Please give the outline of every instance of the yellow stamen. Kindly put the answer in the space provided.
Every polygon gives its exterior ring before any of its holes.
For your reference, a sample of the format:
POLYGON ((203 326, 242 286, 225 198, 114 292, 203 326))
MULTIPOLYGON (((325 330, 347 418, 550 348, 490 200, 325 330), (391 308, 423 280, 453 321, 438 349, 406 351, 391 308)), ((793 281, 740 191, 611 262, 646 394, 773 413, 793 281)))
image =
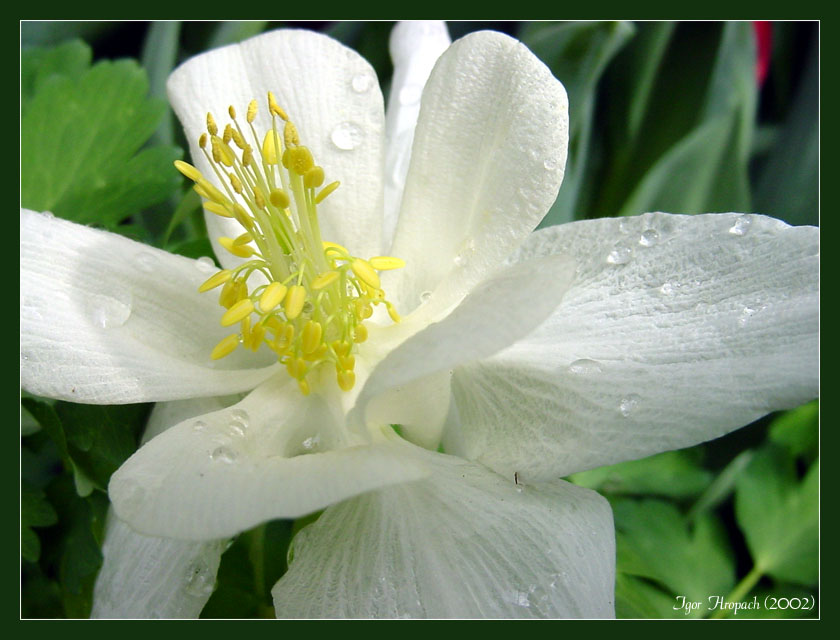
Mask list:
POLYGON ((270 165, 277 164, 277 151, 275 145, 275 137, 274 130, 270 130, 265 133, 262 145, 262 155, 265 162, 270 165))
POLYGON ((322 167, 318 166, 315 166, 308 170, 304 176, 304 186, 307 188, 316 188, 322 185, 324 181, 324 172, 322 167))
POLYGON ((251 100, 248 106, 247 111, 246 118, 248 123, 253 123, 257 115, 258 105, 256 100, 251 100))
POLYGON ((237 245, 235 240, 227 237, 219 237, 218 240, 219 244, 230 253, 238 257, 247 258, 256 253, 255 249, 248 245, 237 245))
POLYGON ((254 306, 250 298, 246 298, 241 300, 228 309, 222 317, 221 322, 221 326, 230 326, 240 321, 254 311, 254 306))
POLYGON ((355 375, 353 371, 341 370, 337 372, 337 381, 340 388, 344 391, 350 391, 355 384, 355 375))
POLYGON ((174 164, 178 171, 191 180, 196 181, 200 180, 203 176, 197 168, 190 164, 177 159, 174 164))
POLYGON ((286 192, 281 189, 273 189, 270 194, 269 197, 270 202, 276 207, 280 209, 286 209, 290 203, 290 199, 286 192))
POLYGON ((278 282, 273 282, 268 285, 261 295, 259 302, 260 308, 263 313, 267 313, 275 308, 283 299, 286 295, 287 291, 287 287, 278 282))
POLYGON ((228 208, 222 205, 210 200, 203 203, 204 209, 222 217, 232 218, 233 215, 228 208))
POLYGON ((232 272, 229 270, 221 270, 209 278, 199 287, 198 291, 202 293, 213 289, 229 281, 232 276, 232 272))
POLYGON ((379 256, 368 259, 370 260, 368 261, 373 268, 379 271, 403 268, 406 264, 402 259, 388 256, 379 256))
POLYGON ((322 333, 322 327, 320 323, 310 320, 304 327, 302 338, 302 345, 304 354, 308 354, 314 352, 320 344, 322 333))
POLYGON ((300 314, 304 306, 306 291, 304 287, 299 285, 293 285, 289 289, 285 299, 284 307, 286 316, 290 320, 297 318, 300 314))
POLYGON ((313 290, 319 290, 329 285, 336 280, 337 280, 340 274, 336 271, 329 271, 321 274, 313 280, 311 286, 313 290))
POLYGON ((216 136, 218 132, 218 128, 212 114, 208 112, 206 117, 207 129, 208 133, 212 136, 216 136))
POLYGON ((336 181, 329 184, 320 191, 316 196, 314 201, 316 205, 320 203, 340 186, 340 181, 336 181))
POLYGON ((374 268, 365 260, 357 258, 352 262, 351 267, 352 271, 367 285, 374 289, 379 289, 380 285, 380 279, 374 268))
POLYGON ((240 342, 239 336, 235 334, 232 334, 223 339, 215 346, 210 355, 211 359, 216 360, 223 358, 233 352, 238 346, 240 342))
POLYGON ((368 336, 367 328, 362 323, 356 326, 354 334, 354 341, 357 343, 362 343, 366 341, 368 336))

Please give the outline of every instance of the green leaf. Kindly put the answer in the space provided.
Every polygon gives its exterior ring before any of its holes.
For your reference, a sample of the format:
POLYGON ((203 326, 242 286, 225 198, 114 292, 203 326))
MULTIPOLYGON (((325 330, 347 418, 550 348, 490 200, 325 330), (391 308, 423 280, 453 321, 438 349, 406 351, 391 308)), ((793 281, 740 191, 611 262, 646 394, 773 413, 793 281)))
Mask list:
POLYGON ((675 609, 676 598, 665 593, 661 590, 641 579, 620 572, 616 574, 615 602, 617 618, 636 618, 655 619, 679 617, 684 617, 680 612, 685 610, 675 609))
POLYGON ((709 512, 727 499, 734 490, 737 479, 749 464, 755 454, 754 450, 745 450, 736 456, 718 475, 692 507, 687 516, 689 521, 695 520, 699 515, 709 512))
MULTIPOLYGON (((128 216, 165 199, 181 182, 171 163, 181 155, 176 147, 156 147, 139 150, 155 130, 166 109, 165 103, 147 99, 148 85, 145 72, 133 61, 100 62, 80 75, 52 74, 41 83, 21 117, 21 202, 24 207, 40 211, 51 211, 57 215, 82 223, 98 223, 112 228, 128 216)), ((23 57, 45 54, 24 52, 23 57)))
MULTIPOLYGON (((142 64, 148 75, 150 88, 150 95, 154 97, 166 98, 166 82, 177 61, 178 48, 181 25, 179 21, 151 22, 144 44, 141 59, 142 64)), ((155 143, 162 144, 172 144, 174 140, 174 124, 172 111, 167 110, 152 138, 155 143)))
POLYGON ((89 47, 79 40, 73 40, 51 49, 37 49, 25 50, 21 56, 21 114, 25 113, 34 95, 54 76, 63 76, 75 79, 79 77, 87 70, 90 65, 92 53, 89 47))
MULTIPOLYGON (((623 500, 613 505, 617 534, 617 571, 657 581, 675 595, 681 595, 692 601, 705 601, 709 594, 727 594, 734 584, 734 567, 727 541, 716 520, 710 517, 700 517, 692 529, 674 505, 654 500, 641 501, 623 500)), ((702 610, 693 615, 702 615, 702 610)))
POLYGON ((613 495, 642 494, 657 495, 677 498, 696 495, 702 491, 711 483, 712 474, 697 465, 692 455, 686 451, 669 451, 648 458, 621 463, 574 474, 569 479, 576 484, 613 495))
POLYGON ((220 22, 208 44, 207 49, 210 49, 230 44, 237 43, 263 32, 268 25, 268 21, 225 21, 220 22))
POLYGON ((570 22, 566 23, 537 23, 525 26, 519 38, 550 68, 552 72, 565 86, 569 100, 569 151, 563 183, 557 199, 542 222, 541 227, 572 221, 579 210, 580 192, 590 155, 590 143, 597 85, 608 63, 635 32, 632 24, 621 22, 570 22))
POLYGON ((44 492, 24 482, 21 488, 21 510, 20 514, 21 524, 21 554, 24 559, 36 563, 40 555, 40 542, 32 527, 46 527, 57 523, 57 514, 46 498, 44 492))
POLYGON ((818 577, 818 486, 819 462, 815 462, 801 482, 797 477, 793 458, 783 449, 773 446, 767 446, 757 454, 736 484, 735 509, 737 521, 745 536, 755 565, 761 572, 782 580, 807 585, 815 585, 818 577))
POLYGON ((805 456, 811 459, 815 459, 818 452, 819 442, 819 401, 815 401, 784 413, 779 416, 770 424, 769 437, 771 441, 785 447, 795 456, 805 456))

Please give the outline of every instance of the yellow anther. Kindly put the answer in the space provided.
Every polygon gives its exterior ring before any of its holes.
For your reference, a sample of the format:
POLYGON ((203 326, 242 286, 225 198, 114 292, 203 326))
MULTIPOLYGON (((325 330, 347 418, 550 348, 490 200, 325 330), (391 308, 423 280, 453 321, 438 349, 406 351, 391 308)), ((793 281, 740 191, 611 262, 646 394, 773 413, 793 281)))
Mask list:
POLYGON ((368 335, 367 329, 364 324, 360 324, 356 326, 354 333, 354 341, 357 343, 363 343, 367 339, 368 335))
POLYGON ((309 354, 315 351, 321 343, 322 331, 322 327, 320 323, 310 320, 305 324, 302 334, 302 346, 304 354, 309 354))
POLYGON ((196 182, 203 177, 199 170, 191 164, 180 160, 176 160, 173 165, 186 177, 196 182))
POLYGON ((251 340, 250 347, 253 351, 257 351, 260 346, 261 345, 266 332, 264 325, 257 323, 251 330, 251 340))
POLYGON ((250 298, 246 298, 241 300, 228 309, 222 317, 221 322, 221 326, 230 326, 239 322, 244 318, 251 314, 254 310, 254 305, 250 298))
POLYGON ((246 258, 256 253, 255 249, 248 245, 239 245, 235 244, 235 240, 227 237, 219 237, 218 241, 221 246, 229 252, 237 257, 246 258))
POLYGON ((360 320, 368 319, 372 316, 373 312, 372 306, 366 301, 361 299, 357 299, 354 304, 355 304, 356 317, 360 320))
POLYGON ((387 256, 378 256, 369 259, 368 261, 373 268, 379 271, 403 268, 405 266, 405 262, 399 258, 387 256))
POLYGON ((236 292, 237 288, 236 280, 228 280, 223 287, 219 296, 219 304, 227 309, 237 302, 236 292))
POLYGON ((311 362, 314 361, 320 361, 327 352, 328 350, 327 346, 323 344, 319 344, 314 351, 304 354, 304 359, 311 362))
POLYGON ((328 249, 334 249, 346 255, 349 255, 349 251, 343 246, 339 244, 333 242, 327 241, 322 241, 322 244, 326 253, 328 249))
POLYGON ((329 271, 321 274, 312 281, 311 286, 313 290, 320 290, 334 282, 341 275, 336 271, 329 271))
POLYGON ((320 191, 314 199, 315 205, 320 203, 340 186, 340 181, 336 181, 329 184, 320 191))
POLYGON ((315 166, 308 170, 304 176, 304 186, 307 188, 316 188, 322 185, 324 181, 324 172, 322 167, 318 166, 315 166))
POLYGON ((230 124, 226 124, 223 134, 222 139, 225 143, 229 143, 232 140, 233 130, 230 124))
POLYGON ((238 130, 232 128, 231 133, 233 141, 239 149, 244 150, 248 148, 248 146, 244 139, 238 130))
POLYGON ((234 239, 233 244, 235 246, 239 246, 247 244, 253 241, 253 236, 248 232, 247 232, 240 235, 234 239))
POLYGON ((337 381, 340 388, 344 391, 350 391, 354 387, 355 383, 355 375, 353 371, 341 370, 337 372, 337 381))
POLYGON ((256 205, 259 209, 264 209, 266 205, 266 201, 264 195, 259 187, 254 187, 254 201, 256 205))
POLYGON ((306 291, 304 287, 299 285, 293 285, 288 291, 285 299, 284 306, 286 317, 290 320, 297 318, 300 314, 304 305, 306 295, 306 291))
POLYGON ((266 288, 260 296, 259 305, 262 312, 267 313, 274 309, 283 299, 286 295, 287 291, 287 287, 278 282, 273 282, 266 287, 266 288))
POLYGON ((402 319, 394 307, 390 302, 386 302, 387 311, 390 317, 394 323, 399 323, 402 319))
POLYGON ((234 217, 241 225, 249 230, 253 228, 254 224, 253 218, 249 215, 247 211, 242 206, 238 204, 234 204, 233 211, 234 217))
POLYGON ((209 200, 203 203, 203 207, 208 211, 222 217, 232 218, 234 216, 227 207, 223 205, 217 203, 209 200))
POLYGON ((248 123, 253 123, 257 115, 258 105, 256 100, 251 100, 248 105, 246 117, 248 123))
POLYGON ((246 146, 243 151, 242 156, 242 164, 245 166, 251 166, 253 162, 253 152, 251 146, 246 146))
POLYGON ((243 194, 243 186, 241 182, 235 174, 231 173, 228 176, 232 187, 237 194, 243 194))
POLYGON ((314 166, 314 161, 310 150, 304 146, 298 146, 288 150, 288 169, 300 175, 304 175, 308 171, 314 166))
POLYGON ((306 362, 302 358, 299 357, 295 358, 290 358, 286 364, 287 371, 293 378, 301 378, 305 375, 307 368, 306 362))
POLYGON ((242 342, 243 346, 247 348, 251 348, 250 316, 247 316, 241 320, 241 324, 240 333, 242 337, 242 342))
POLYGON ((230 117, 235 120, 236 118, 236 113, 235 109, 232 105, 228 107, 228 112, 230 117))
POLYGON ((234 302, 238 302, 248 297, 248 289, 246 279, 241 277, 235 280, 236 285, 235 294, 235 298, 234 302))
POLYGON ((202 133, 199 138, 198 143, 200 148, 204 149, 206 147, 207 141, 207 135, 206 133, 202 133))
POLYGON ((307 380, 303 379, 299 379, 298 384, 300 390, 304 396, 308 396, 310 392, 310 386, 307 380))
POLYGON ((371 288, 375 289, 379 289, 380 285, 380 280, 378 275, 370 263, 365 260, 357 258, 351 264, 351 268, 355 275, 371 288))
POLYGON ((213 289, 229 281, 232 276, 232 272, 229 270, 221 270, 209 278, 199 287, 198 291, 202 293, 213 289))
POLYGON ((342 369, 349 371, 354 370, 355 366, 355 358, 352 354, 347 356, 341 356, 338 358, 338 362, 342 369))
POLYGON ((272 189, 270 193, 269 198, 270 202, 276 207, 280 209, 286 209, 290 204, 290 199, 286 192, 281 189, 272 189))
POLYGON ((337 341, 332 342, 330 346, 339 358, 346 356, 350 353, 352 346, 349 342, 341 341, 335 340, 337 341))
POLYGON ((213 153, 213 157, 215 161, 229 167, 232 166, 236 158, 232 150, 228 146, 224 140, 216 136, 211 136, 211 140, 213 153))
POLYGON ((269 91, 268 94, 268 99, 269 109, 271 113, 276 115, 285 121, 288 121, 288 117, 286 113, 277 103, 273 93, 269 91))
POLYGON ((220 204, 225 204, 227 201, 227 197, 212 184, 204 178, 200 178, 197 182, 197 186, 201 188, 206 193, 208 198, 220 204))
POLYGON ((272 165, 277 164, 277 152, 275 142, 275 134, 273 129, 269 129, 265 134, 262 145, 262 154, 264 161, 267 164, 272 165))
POLYGON ((220 359, 230 354, 236 349, 240 342, 239 336, 235 334, 232 334, 223 339, 215 346, 210 355, 211 359, 216 360, 220 359))
POLYGON ((207 129, 208 133, 212 136, 216 136, 218 132, 218 128, 212 114, 208 112, 206 117, 207 129))
POLYGON ((294 146, 299 145, 300 141, 299 136, 297 130, 295 126, 291 121, 286 121, 284 128, 284 141, 286 148, 294 146))

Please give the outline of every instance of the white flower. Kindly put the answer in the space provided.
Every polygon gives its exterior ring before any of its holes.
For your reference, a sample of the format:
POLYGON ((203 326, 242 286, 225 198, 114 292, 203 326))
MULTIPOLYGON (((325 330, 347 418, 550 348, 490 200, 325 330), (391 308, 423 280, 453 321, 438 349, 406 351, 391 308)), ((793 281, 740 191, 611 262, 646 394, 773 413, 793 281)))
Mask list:
MULTIPOLYGON (((355 355, 355 385, 343 392, 327 363, 306 373, 306 396, 267 346, 254 354, 242 348, 214 363, 208 353, 227 335, 214 294, 196 292, 208 275, 206 265, 34 212, 21 212, 21 375, 24 388, 37 394, 92 404, 181 400, 156 406, 145 445, 113 475, 109 492, 117 515, 110 523, 93 614, 103 616, 195 616, 209 597, 224 539, 269 519, 326 511, 295 538, 292 566, 272 591, 278 617, 430 617, 601 617, 613 615, 614 543, 610 508, 599 495, 556 479, 572 472, 706 441, 769 412, 799 404, 817 395, 818 232, 757 215, 646 216, 584 221, 531 233, 557 195, 567 154, 567 106, 564 88, 522 44, 496 32, 475 33, 450 45, 442 25, 402 24, 392 36, 395 71, 387 122, 374 72, 357 54, 326 37, 305 31, 276 31, 196 57, 174 72, 169 83, 172 104, 184 124, 195 164, 206 177, 214 174, 197 143, 210 111, 218 117, 272 91, 325 173, 342 186, 317 207, 324 239, 342 244, 355 256, 395 255, 407 266, 382 274, 382 287, 403 317, 399 324, 375 315, 355 355)), ((208 214, 209 235, 234 238, 243 231, 234 220, 208 214)), ((227 270, 242 263, 216 244, 218 257, 227 270)), ((254 121, 264 131, 272 127, 264 106, 254 121)))

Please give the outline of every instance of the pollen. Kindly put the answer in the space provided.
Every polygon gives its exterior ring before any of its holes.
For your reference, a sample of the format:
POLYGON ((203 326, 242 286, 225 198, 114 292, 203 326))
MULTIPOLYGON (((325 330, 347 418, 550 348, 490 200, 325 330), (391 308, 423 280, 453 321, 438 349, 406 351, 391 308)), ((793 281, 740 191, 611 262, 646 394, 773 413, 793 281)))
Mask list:
POLYGON ((301 144, 301 133, 272 93, 267 94, 267 129, 258 130, 259 103, 252 99, 245 108, 245 122, 237 121, 237 109, 231 106, 226 110, 230 120, 221 131, 212 113, 206 114, 207 131, 200 136, 199 145, 214 175, 204 176, 194 165, 176 160, 175 169, 195 183, 195 190, 204 200, 204 210, 221 217, 235 219, 244 229, 238 237, 217 237, 218 244, 241 261, 238 266, 217 272, 198 287, 201 293, 220 288, 221 324, 237 331, 223 339, 210 353, 212 360, 227 357, 240 345, 255 352, 264 347, 272 351, 305 396, 315 389, 322 378, 312 372, 333 369, 337 386, 347 392, 355 386, 356 353, 369 336, 367 325, 376 306, 383 305, 392 322, 400 322, 399 314, 382 289, 378 272, 405 267, 403 260, 392 256, 359 257, 342 245, 322 239, 317 207, 341 186, 339 181, 328 182, 325 168, 317 164, 311 149, 301 144))

